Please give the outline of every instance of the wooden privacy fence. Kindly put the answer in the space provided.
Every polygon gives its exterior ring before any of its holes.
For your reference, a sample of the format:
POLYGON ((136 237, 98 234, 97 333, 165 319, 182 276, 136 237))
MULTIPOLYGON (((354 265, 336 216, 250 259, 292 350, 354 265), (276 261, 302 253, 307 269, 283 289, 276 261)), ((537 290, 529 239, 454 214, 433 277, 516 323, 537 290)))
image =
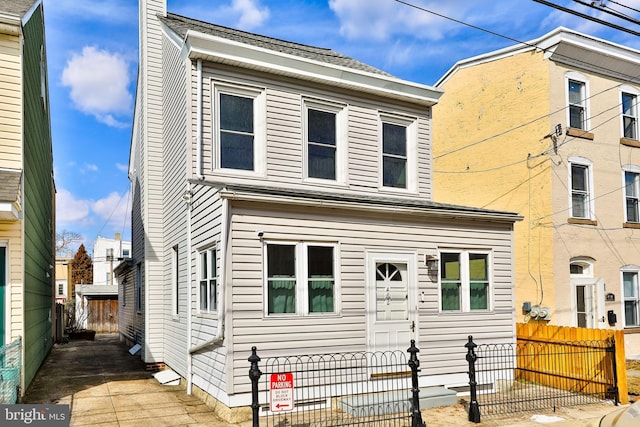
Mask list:
POLYGON ((593 394, 612 387, 617 393, 617 397, 622 404, 628 404, 624 342, 624 334, 623 330, 578 328, 529 323, 516 323, 516 333, 518 346, 516 379, 524 381, 532 381, 545 386, 588 394, 593 394), (600 349, 603 351, 591 351, 600 349))

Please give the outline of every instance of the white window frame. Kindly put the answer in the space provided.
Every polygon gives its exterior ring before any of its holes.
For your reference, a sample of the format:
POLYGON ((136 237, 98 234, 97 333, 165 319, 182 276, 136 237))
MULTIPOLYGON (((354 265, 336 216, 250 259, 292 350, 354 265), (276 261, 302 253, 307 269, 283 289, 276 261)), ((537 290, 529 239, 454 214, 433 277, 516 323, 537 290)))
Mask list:
POLYGON ((623 199, 623 211, 624 219, 625 223, 640 223, 640 167, 629 165, 625 165, 622 170, 622 177, 623 199), (629 221, 628 215, 627 202, 629 198, 635 199, 636 203, 636 211, 637 221, 629 221), (627 192, 627 186, 626 177, 627 173, 635 174, 635 182, 634 186, 636 194, 630 197, 627 192))
POLYGON ((459 313, 481 313, 493 311, 494 297, 493 258, 491 250, 475 249, 443 248, 438 250, 438 261, 439 265, 438 280, 438 306, 439 312, 444 314, 459 313), (452 253, 459 254, 460 260, 460 310, 444 310, 442 307, 442 253, 452 253), (488 281, 487 296, 487 309, 471 309, 470 296, 470 288, 469 259, 470 254, 486 255, 487 259, 487 277, 488 281))
POLYGON ((303 168, 304 179, 318 183, 323 183, 334 182, 341 185, 345 185, 347 180, 348 149, 347 146, 347 120, 348 114, 346 105, 338 103, 315 99, 307 98, 303 98, 302 106, 303 136, 303 168), (308 139, 308 109, 329 112, 335 114, 336 120, 335 139, 336 137, 335 158, 335 176, 333 180, 314 177, 309 177, 309 154, 308 147, 310 143, 308 139))
POLYGON ((580 73, 571 71, 565 74, 565 83, 566 111, 566 118, 567 128, 577 129, 586 131, 590 131, 590 106, 589 97, 590 99, 589 81, 585 76, 580 73), (570 116, 570 107, 572 104, 570 101, 569 88, 569 81, 574 81, 583 84, 584 91, 583 98, 579 104, 573 104, 575 105, 579 105, 583 110, 584 117, 583 122, 583 128, 574 128, 569 124, 571 123, 570 116))
POLYGON ((595 197, 594 192, 594 186, 592 162, 586 159, 579 157, 570 157, 568 160, 568 166, 567 170, 568 176, 567 186, 568 190, 568 206, 569 216, 572 218, 592 220, 594 219, 594 201, 595 197), (588 211, 586 216, 575 216, 573 210, 573 195, 574 191, 573 187, 572 172, 574 165, 586 168, 587 177, 586 182, 587 187, 586 194, 586 207, 588 211))
POLYGON ((198 251, 198 268, 197 305, 199 313, 217 313, 219 304, 219 277, 218 270, 219 266, 218 258, 219 252, 216 245, 198 251), (202 282, 206 281, 205 286, 206 294, 205 301, 202 300, 202 282), (210 306, 212 292, 213 292, 215 307, 210 306), (206 255, 206 266, 202 257, 206 255), (213 266, 215 266, 215 271, 211 271, 213 266), (205 277, 203 277, 203 273, 206 269, 205 277))
POLYGON ((621 113, 620 120, 620 134, 622 138, 637 140, 640 140, 639 128, 638 119, 638 104, 640 93, 637 89, 627 85, 624 85, 619 88, 621 113), (633 128, 635 133, 634 137, 630 137, 625 135, 625 128, 624 121, 625 117, 629 117, 633 118, 635 122, 635 126, 633 128), (630 115, 625 115, 623 100, 624 95, 634 96, 634 103, 633 101, 632 111, 630 115))
POLYGON ((379 112, 379 187, 385 191, 408 193, 406 192, 416 193, 418 185, 417 180, 417 165, 418 161, 417 138, 417 117, 406 116, 398 114, 383 112, 379 112), (384 180, 383 127, 384 123, 406 127, 406 188, 384 186, 384 180))
POLYGON ((263 296, 263 308, 264 316, 270 318, 295 317, 319 317, 336 316, 340 314, 341 310, 341 301, 340 268, 339 264, 340 256, 340 245, 335 242, 298 241, 278 240, 265 240, 263 243, 263 296), (269 245, 295 246, 295 275, 296 309, 294 313, 269 313, 268 272, 268 251, 267 249, 269 245), (309 247, 329 247, 333 248, 333 255, 334 283, 333 292, 334 312, 310 312, 308 305, 308 268, 307 264, 309 247))
POLYGON ((620 273, 620 286, 621 304, 620 311, 622 319, 623 328, 635 328, 640 327, 640 266, 634 265, 626 265, 621 268, 620 273), (630 298, 625 296, 624 287, 624 273, 630 273, 635 274, 635 284, 634 282, 635 298, 630 298), (628 325, 626 317, 626 301, 634 301, 636 304, 636 318, 637 324, 628 325))
POLYGON ((238 175, 264 176, 266 169, 266 92, 264 88, 260 88, 213 81, 211 83, 213 100, 212 101, 213 137, 214 170, 225 174, 238 175), (253 170, 247 170, 228 168, 222 168, 221 163, 220 136, 220 95, 222 94, 253 99, 253 123, 254 127, 253 132, 253 152, 254 156, 253 161, 253 170))
POLYGON ((179 271, 178 273, 179 264, 178 260, 179 254, 178 249, 178 245, 176 245, 171 248, 171 296, 172 316, 176 319, 179 315, 179 271))

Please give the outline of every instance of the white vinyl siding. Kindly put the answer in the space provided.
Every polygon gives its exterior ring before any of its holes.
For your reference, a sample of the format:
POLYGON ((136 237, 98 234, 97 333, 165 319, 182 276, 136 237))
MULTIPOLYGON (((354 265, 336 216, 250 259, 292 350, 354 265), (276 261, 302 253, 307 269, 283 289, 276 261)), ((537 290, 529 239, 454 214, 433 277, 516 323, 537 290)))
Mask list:
MULTIPOLYGON (((454 242, 464 245, 471 252, 486 253, 486 248, 491 246, 492 292, 492 310, 449 314, 440 312, 437 279, 432 279, 424 262, 417 263, 417 287, 424 295, 418 307, 418 327, 420 348, 437 357, 422 358, 423 369, 431 374, 465 373, 468 368, 465 360, 457 356, 468 335, 497 342, 513 340, 513 294, 511 225, 475 224, 457 220, 456 226, 445 226, 441 223, 431 223, 425 217, 418 220, 396 214, 392 225, 384 217, 364 219, 341 213, 315 209, 311 212, 294 214, 268 210, 267 206, 252 204, 234 209, 231 235, 229 291, 228 299, 236 309, 230 308, 232 315, 227 324, 234 330, 234 345, 238 348, 249 348, 256 344, 260 354, 277 354, 286 355, 359 351, 365 350, 367 345, 366 296, 366 248, 384 248, 385 252, 406 252, 408 247, 415 251, 417 259, 421 259, 435 247, 448 245, 454 242), (336 297, 340 302, 340 316, 267 316, 264 310, 264 294, 255 291, 263 288, 265 272, 256 271, 255 265, 267 266, 262 262, 263 244, 254 230, 265 230, 265 239, 274 242, 313 242, 336 240, 340 248, 336 266, 340 272, 340 290, 336 297)), ((246 374, 246 355, 235 351, 233 361, 234 391, 248 390, 249 384, 246 374)))
POLYGON ((21 42, 19 36, 0 34, 0 70, 0 90, 2 94, 2 107, 0 111, 0 121, 2 128, 0 135, 0 168, 20 169, 24 167, 22 157, 23 153, 22 138, 22 109, 23 99, 21 79, 22 75, 21 42))
MULTIPOLYGON (((391 105, 387 110, 394 113, 381 113, 379 109, 382 101, 327 92, 312 86, 297 85, 293 81, 288 87, 277 81, 262 80, 254 77, 243 82, 241 73, 228 73, 225 68, 213 70, 205 62, 203 70, 202 107, 202 165, 205 178, 217 182, 270 186, 284 186, 300 190, 336 191, 356 195, 368 195, 393 191, 400 197, 414 198, 417 192, 421 197, 430 198, 432 194, 430 128, 431 112, 429 108, 409 108, 405 105, 391 105), (255 114, 262 110, 264 129, 262 154, 256 153, 255 168, 255 172, 220 168, 216 155, 216 93, 228 90, 232 93, 237 89, 241 91, 247 88, 257 94, 255 114), (336 180, 309 178, 307 172, 306 125, 306 105, 337 112, 336 180), (409 180, 407 189, 383 188, 381 172, 381 114, 386 121, 408 125, 409 159, 409 180)), ((194 111, 196 95, 194 80, 191 97, 194 111)), ((196 155, 192 152, 192 160, 195 165, 196 155)), ((384 105, 388 106, 388 100, 384 100, 384 105)))

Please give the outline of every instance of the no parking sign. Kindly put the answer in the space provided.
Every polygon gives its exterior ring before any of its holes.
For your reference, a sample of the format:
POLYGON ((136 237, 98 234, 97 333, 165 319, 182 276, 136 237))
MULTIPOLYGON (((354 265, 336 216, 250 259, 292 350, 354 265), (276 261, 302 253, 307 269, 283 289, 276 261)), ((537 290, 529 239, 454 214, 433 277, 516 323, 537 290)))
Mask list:
POLYGON ((294 407, 293 389, 294 385, 293 377, 293 373, 276 373, 270 375, 270 410, 273 412, 284 412, 293 411, 294 407))

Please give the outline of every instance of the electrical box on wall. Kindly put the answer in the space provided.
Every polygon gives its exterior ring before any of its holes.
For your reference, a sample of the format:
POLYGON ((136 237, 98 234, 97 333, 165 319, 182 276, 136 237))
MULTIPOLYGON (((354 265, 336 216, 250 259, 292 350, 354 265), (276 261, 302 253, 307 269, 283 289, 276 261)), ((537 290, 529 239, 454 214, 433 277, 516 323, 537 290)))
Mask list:
POLYGON ((551 308, 538 306, 537 305, 531 307, 531 311, 529 313, 530 318, 538 320, 550 320, 551 318, 550 313, 550 309, 551 308))

